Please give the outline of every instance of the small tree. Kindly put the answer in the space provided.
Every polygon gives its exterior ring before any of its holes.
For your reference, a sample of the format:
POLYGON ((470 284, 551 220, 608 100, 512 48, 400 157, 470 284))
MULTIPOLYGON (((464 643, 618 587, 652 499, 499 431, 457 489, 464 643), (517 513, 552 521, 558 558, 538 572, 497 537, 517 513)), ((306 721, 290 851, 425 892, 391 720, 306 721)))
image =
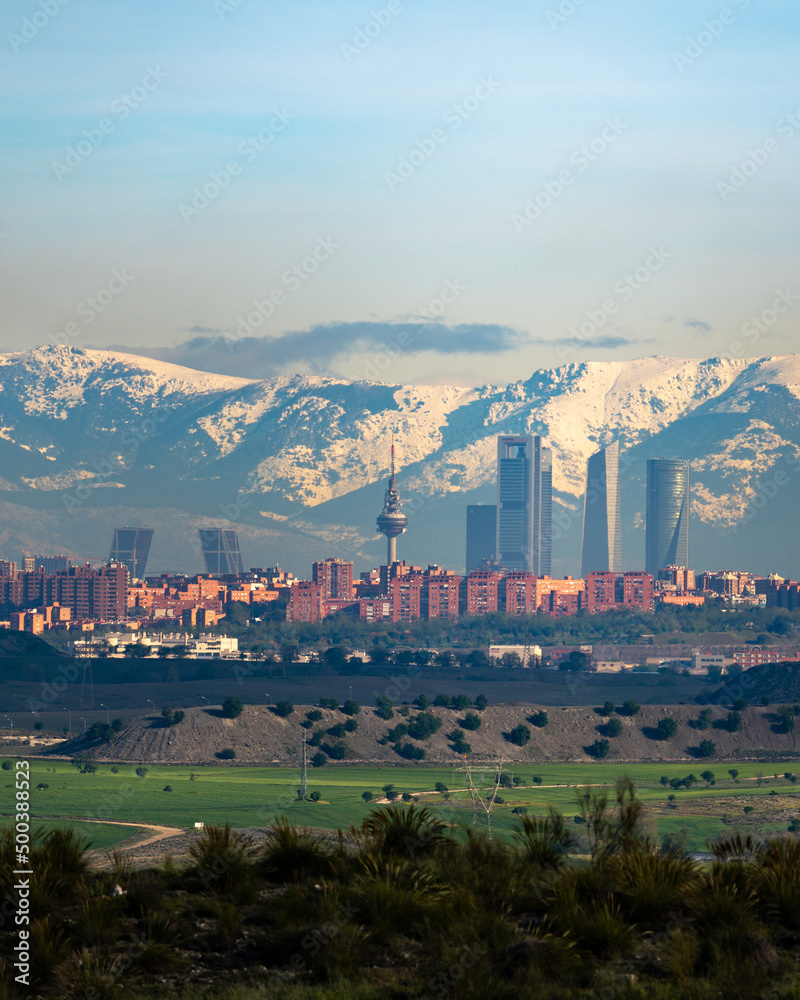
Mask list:
POLYGON ((381 718, 386 721, 394 717, 393 701, 386 695, 378 695, 375 700, 376 714, 381 718))
POLYGON ((320 707, 325 709, 332 710, 336 710, 339 704, 338 699, 334 698, 320 698, 319 703, 320 707))
POLYGON ((423 694, 418 696, 413 703, 415 707, 419 709, 420 711, 424 711, 430 707, 431 703, 429 699, 423 694))
POLYGON ((438 793, 443 794, 447 792, 449 788, 445 784, 440 781, 436 781, 434 788, 438 793))
POLYGON ((611 738, 618 737, 623 731, 623 725, 621 721, 618 717, 613 717, 607 722, 603 728, 606 736, 611 738))
POLYGON ((658 721, 656 728, 657 734, 657 739, 662 740, 667 740, 675 736, 678 731, 678 724, 673 718, 663 718, 658 721))
POLYGON ((450 706, 450 698, 447 694, 439 693, 433 698, 433 703, 434 707, 442 707, 446 708, 450 706))
POLYGON ((367 803, 371 802, 374 797, 373 793, 368 790, 362 793, 361 797, 364 802, 367 803))
POLYGON ((701 779, 707 782, 707 784, 711 785, 715 783, 715 776, 713 771, 706 769, 700 775, 701 779))
POLYGON ((732 709, 738 712, 745 710, 749 707, 749 701, 742 697, 738 697, 733 701, 732 705, 732 709))
POLYGON ((735 768, 728 769, 729 774, 734 781, 738 779, 739 770, 735 768))
POLYGON ((703 740, 699 745, 698 750, 699 756, 703 758, 708 758, 716 756, 716 742, 709 740, 703 740))
POLYGON ((315 790, 310 793, 308 797, 310 801, 315 803, 319 801, 321 797, 321 793, 315 790))
MULTIPOLYGON (((7 771, 13 769, 13 762, 10 760, 4 760, 1 765, 2 769, 7 771)), ((75 767, 75 757, 72 762, 75 767)))
POLYGON ((282 718, 286 718, 294 712, 294 706, 289 700, 283 700, 276 702, 275 711, 278 716, 282 718))
POLYGON ((526 725, 520 724, 508 733, 504 734, 506 740, 515 745, 521 747, 527 745, 530 739, 531 731, 526 725))
POLYGON ((540 710, 539 712, 535 713, 531 716, 529 721, 535 726, 539 728, 544 728, 548 723, 548 713, 544 710, 540 710))
POLYGON ((313 755, 311 759, 311 763, 313 767, 321 767, 327 764, 327 755, 319 750, 318 752, 313 755))
POLYGON ((394 801, 398 796, 393 784, 385 784, 382 788, 385 797, 390 801, 394 801))
POLYGON ((78 769, 80 773, 87 774, 95 773, 97 769, 97 765, 95 760, 90 753, 83 751, 73 756, 71 763, 78 769))
POLYGON ((121 717, 117 717, 111 721, 111 727, 116 733, 121 731, 125 728, 126 724, 125 719, 121 717))
POLYGON ((141 779, 142 779, 146 776, 148 772, 148 768, 143 766, 137 766, 135 770, 136 775, 141 779))
POLYGON ((634 716, 638 714, 640 710, 640 706, 638 702, 632 699, 624 701, 621 709, 623 714, 627 716, 634 716))
POLYGON ((215 755, 219 758, 217 759, 225 760, 234 759, 236 756, 236 751, 232 748, 225 748, 221 750, 215 755))
POLYGON ((595 759, 602 759, 608 756, 610 749, 610 742, 606 739, 601 739, 594 742, 591 746, 586 748, 586 752, 595 759))
POLYGON ((351 733, 357 731, 359 725, 357 721, 353 718, 348 718, 344 724, 344 728, 347 733, 351 733))
POLYGON ((615 704, 612 700, 607 700, 604 704, 601 710, 601 714, 606 716, 610 716, 614 714, 616 710, 615 704))
POLYGON ((467 712, 462 720, 461 719, 460 726, 464 729, 470 731, 476 731, 481 725, 482 720, 481 720, 480 716, 473 712, 467 712))
POLYGON ((701 730, 706 730, 711 727, 713 715, 712 710, 707 708, 701 712, 696 723, 696 727, 701 730))
POLYGON ((361 707, 355 700, 349 699, 344 702, 342 708, 342 712, 349 716, 354 716, 360 713, 361 707))
POLYGON ((236 696, 230 696, 225 698, 222 704, 222 711, 224 716, 231 719, 237 718, 242 714, 244 706, 242 699, 236 696))
POLYGON ((736 732, 741 730, 743 722, 742 716, 739 711, 730 711, 727 716, 726 723, 727 727, 730 732, 736 732))
POLYGON ((453 696, 451 700, 451 707, 456 710, 463 711, 471 706, 471 699, 464 693, 453 696))
POLYGON ((477 710, 481 712, 485 710, 488 705, 488 700, 484 695, 480 694, 474 699, 474 706, 477 710))

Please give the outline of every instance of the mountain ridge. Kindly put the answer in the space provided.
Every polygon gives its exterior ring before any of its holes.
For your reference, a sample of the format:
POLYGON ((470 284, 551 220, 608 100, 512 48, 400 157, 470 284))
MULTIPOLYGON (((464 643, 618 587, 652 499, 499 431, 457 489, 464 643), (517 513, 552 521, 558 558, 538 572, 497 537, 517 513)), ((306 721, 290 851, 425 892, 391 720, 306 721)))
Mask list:
POLYGON ((464 508, 469 502, 493 502, 496 435, 504 433, 541 433, 553 449, 557 536, 556 571, 575 571, 579 550, 586 459, 601 446, 619 439, 624 454, 623 517, 629 552, 643 546, 642 487, 646 457, 685 457, 692 461, 695 535, 703 540, 698 553, 719 552, 720 566, 742 550, 782 559, 783 570, 800 554, 794 541, 780 538, 777 520, 791 516, 798 490, 793 462, 800 462, 800 354, 748 359, 643 358, 630 361, 580 361, 538 371, 505 386, 439 386, 360 381, 317 375, 282 375, 262 381, 212 374, 114 350, 47 347, 0 356, 0 550, 7 556, 16 548, 51 550, 60 544, 72 554, 103 557, 95 540, 87 550, 84 517, 90 511, 108 531, 124 517, 180 534, 182 541, 152 556, 165 567, 199 569, 192 524, 229 522, 266 554, 245 563, 282 564, 306 576, 308 555, 340 554, 366 566, 380 560, 381 539, 373 532, 388 470, 388 441, 395 434, 400 470, 398 485, 412 521, 400 553, 414 562, 433 561, 458 569, 462 565, 464 508), (768 498, 771 517, 756 516, 759 491, 783 472, 790 479, 768 498), (39 511, 36 525, 26 511, 39 511))

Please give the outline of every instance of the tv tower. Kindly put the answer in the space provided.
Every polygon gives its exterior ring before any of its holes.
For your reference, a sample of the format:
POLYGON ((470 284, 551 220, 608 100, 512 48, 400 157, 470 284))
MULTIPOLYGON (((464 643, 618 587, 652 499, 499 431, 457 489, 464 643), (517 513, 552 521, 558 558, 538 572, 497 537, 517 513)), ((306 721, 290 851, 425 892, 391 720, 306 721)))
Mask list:
POLYGON ((385 496, 384 508, 377 519, 377 530, 387 537, 387 565, 390 566, 397 561, 396 550, 396 537, 405 532, 409 519, 401 512, 399 497, 396 487, 394 440, 392 436, 391 455, 391 472, 385 496))

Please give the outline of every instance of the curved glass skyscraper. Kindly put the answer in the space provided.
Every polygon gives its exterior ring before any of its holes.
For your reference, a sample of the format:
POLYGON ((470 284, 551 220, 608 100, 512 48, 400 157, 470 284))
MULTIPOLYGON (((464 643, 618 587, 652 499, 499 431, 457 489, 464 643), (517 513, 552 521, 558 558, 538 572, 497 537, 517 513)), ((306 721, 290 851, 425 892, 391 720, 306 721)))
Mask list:
POLYGON ((684 460, 652 459, 647 461, 646 546, 645 571, 656 577, 660 569, 672 565, 689 567, 689 539, 690 481, 689 462, 684 460))

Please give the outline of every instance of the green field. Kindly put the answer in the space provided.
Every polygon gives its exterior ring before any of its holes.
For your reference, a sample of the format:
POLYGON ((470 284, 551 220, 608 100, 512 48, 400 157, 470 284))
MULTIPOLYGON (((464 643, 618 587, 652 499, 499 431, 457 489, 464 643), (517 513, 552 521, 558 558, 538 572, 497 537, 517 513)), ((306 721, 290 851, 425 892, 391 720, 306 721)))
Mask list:
MULTIPOLYGON (((147 823, 190 828, 197 822, 245 827, 266 827, 275 815, 286 814, 295 823, 333 829, 359 823, 369 810, 360 797, 366 789, 379 796, 382 786, 390 782, 400 794, 433 792, 435 782, 443 782, 452 792, 449 802, 436 793, 419 797, 455 825, 471 825, 473 815, 464 775, 449 769, 418 766, 330 767, 309 770, 309 791, 319 791, 322 800, 316 803, 295 801, 300 782, 299 770, 283 768, 151 766, 143 779, 136 775, 134 765, 120 765, 116 775, 104 764, 93 774, 81 774, 67 762, 31 761, 33 816, 67 819, 100 848, 130 837, 136 831, 83 820, 147 823), (49 787, 39 791, 35 787, 40 781, 49 787)), ((653 832, 659 836, 682 831, 689 847, 701 850, 707 837, 718 835, 723 825, 762 834, 772 829, 785 830, 791 817, 800 814, 800 787, 782 779, 784 771, 800 771, 796 761, 784 763, 740 763, 738 781, 731 780, 725 767, 712 764, 563 764, 508 766, 508 772, 520 776, 526 786, 500 790, 505 803, 495 806, 492 823, 497 834, 509 836, 517 819, 511 809, 522 805, 530 812, 543 813, 552 805, 569 816, 576 814, 575 786, 589 783, 610 785, 623 773, 636 781, 644 804, 650 807, 653 832), (717 783, 674 791, 659 784, 659 777, 699 776, 707 767, 715 773, 717 783), (753 804, 754 811, 747 817, 742 808, 753 804), (542 777, 542 785, 532 785, 533 776, 542 777), (674 806, 668 807, 667 796, 675 794, 674 806)), ((487 787, 492 781, 491 770, 486 772, 487 787)))

